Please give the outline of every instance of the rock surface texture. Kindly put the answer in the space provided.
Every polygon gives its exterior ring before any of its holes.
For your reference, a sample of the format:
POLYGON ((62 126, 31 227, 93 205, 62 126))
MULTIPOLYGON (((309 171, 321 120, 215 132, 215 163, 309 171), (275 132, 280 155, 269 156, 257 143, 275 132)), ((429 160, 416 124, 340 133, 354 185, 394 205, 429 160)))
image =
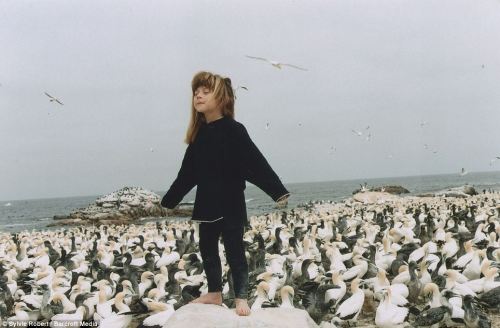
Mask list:
MULTIPOLYGON (((126 187, 98 198, 95 202, 84 208, 80 208, 65 216, 54 216, 55 223, 48 224, 54 226, 77 224, 118 224, 129 223, 140 218, 149 217, 161 217, 166 216, 166 209, 160 205, 161 197, 154 192, 138 187, 126 187)), ((181 216, 190 215, 190 210, 176 209, 169 215, 181 216)))

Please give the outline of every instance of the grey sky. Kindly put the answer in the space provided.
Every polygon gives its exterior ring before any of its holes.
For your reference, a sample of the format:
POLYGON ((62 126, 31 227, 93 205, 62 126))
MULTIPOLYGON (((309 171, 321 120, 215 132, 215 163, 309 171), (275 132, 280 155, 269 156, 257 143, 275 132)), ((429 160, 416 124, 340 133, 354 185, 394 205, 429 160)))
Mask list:
POLYGON ((199 70, 207 70, 231 77, 234 85, 245 85, 250 91, 239 90, 236 106, 236 119, 244 124, 255 142, 285 183, 458 172, 462 166, 471 171, 500 170, 500 160, 490 166, 490 159, 500 155, 500 91, 500 0, 288 1, 11 1, 1 0, 0 5, 0 115, 0 200, 103 194, 130 184, 154 190, 166 190, 177 174, 185 148, 183 140, 189 117, 191 77, 199 70), (308 68, 307 72, 286 68, 281 71, 263 62, 250 59, 244 55, 261 56, 308 68), (365 131, 368 124, 373 138, 369 142, 353 134, 350 129, 365 131), (60 98, 64 107, 49 102, 43 91, 60 98))

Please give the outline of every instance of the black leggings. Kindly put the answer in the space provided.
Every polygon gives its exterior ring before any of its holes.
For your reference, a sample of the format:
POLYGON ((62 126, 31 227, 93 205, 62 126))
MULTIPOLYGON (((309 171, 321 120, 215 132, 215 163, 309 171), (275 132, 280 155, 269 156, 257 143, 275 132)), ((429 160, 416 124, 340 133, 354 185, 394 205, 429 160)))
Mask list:
POLYGON ((221 261, 219 255, 219 238, 222 234, 226 258, 232 273, 233 283, 235 298, 247 299, 248 295, 248 268, 243 240, 244 226, 242 225, 227 224, 225 218, 218 221, 207 223, 203 222, 199 224, 199 246, 204 268, 208 283, 208 292, 218 292, 222 291, 222 274, 221 261))

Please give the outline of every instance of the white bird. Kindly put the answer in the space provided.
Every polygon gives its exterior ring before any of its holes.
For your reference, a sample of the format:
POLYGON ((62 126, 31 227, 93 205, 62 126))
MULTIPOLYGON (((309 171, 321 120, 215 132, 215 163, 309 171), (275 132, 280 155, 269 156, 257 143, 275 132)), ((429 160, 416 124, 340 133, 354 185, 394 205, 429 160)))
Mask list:
POLYGON ((250 56, 246 55, 246 57, 253 59, 255 59, 265 61, 269 63, 273 66, 281 70, 282 66, 287 66, 301 70, 306 71, 307 71, 307 69, 290 64, 278 62, 279 61, 269 60, 267 59, 262 57, 258 57, 250 56))
POLYGON ((143 321, 142 325, 146 327, 163 327, 171 316, 173 315, 175 311, 172 305, 164 303, 158 302, 148 298, 143 298, 142 301, 148 308, 153 314, 149 316, 143 321))
POLYGON ((468 170, 467 172, 464 168, 462 168, 460 173, 458 174, 461 176, 466 176, 464 175, 468 174, 468 170))
POLYGON ((64 105, 60 100, 52 96, 46 92, 44 92, 47 97, 48 95, 50 102, 56 101, 54 102, 56 102, 60 104, 60 105, 64 105))
POLYGON ((403 327, 410 324, 404 322, 407 316, 409 311, 407 307, 400 307, 392 303, 391 299, 392 295, 391 289, 387 289, 384 299, 377 308, 375 318, 375 323, 377 327, 386 328, 396 328, 403 327))
POLYGON ((358 136, 362 136, 364 134, 360 131, 359 131, 352 129, 351 131, 358 136))
POLYGON ((352 322, 356 322, 358 316, 362 309, 364 302, 365 296, 363 291, 359 287, 361 280, 357 278, 353 280, 351 284, 351 288, 352 296, 347 299, 340 305, 335 314, 336 318, 335 316, 331 321, 337 323, 345 321, 352 322))
POLYGON ((237 99, 236 93, 238 89, 243 89, 247 91, 248 91, 248 88, 247 87, 238 85, 236 88, 233 88, 234 98, 237 99))
POLYGON ((283 308, 294 308, 293 304, 294 290, 291 286, 285 285, 287 286, 283 286, 280 290, 280 294, 282 302, 281 301, 280 307, 283 308))
POLYGON ((266 281, 261 281, 258 285, 256 290, 256 294, 257 296, 254 301, 251 307, 251 310, 260 309, 265 301, 268 301, 268 296, 267 292, 269 291, 269 285, 266 281))

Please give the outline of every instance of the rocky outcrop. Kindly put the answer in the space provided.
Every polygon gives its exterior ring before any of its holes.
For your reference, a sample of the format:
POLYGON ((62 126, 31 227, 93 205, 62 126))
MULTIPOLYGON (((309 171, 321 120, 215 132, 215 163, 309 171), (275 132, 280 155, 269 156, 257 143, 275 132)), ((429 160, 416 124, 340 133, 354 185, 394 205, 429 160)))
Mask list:
POLYGON ((395 185, 385 185, 387 186, 368 187, 366 186, 361 189, 357 189, 351 193, 354 194, 352 195, 362 192, 370 191, 377 192, 385 192, 390 194, 397 195, 406 193, 410 193, 411 192, 407 189, 401 186, 395 185))
POLYGON ((360 202, 364 204, 382 204, 386 202, 390 202, 395 200, 399 198, 399 196, 393 195, 386 192, 378 192, 369 191, 365 192, 360 192, 353 195, 352 199, 358 202, 360 202))
MULTIPOLYGON (((147 217, 162 217, 167 215, 166 209, 160 205, 161 197, 154 192, 138 187, 124 187, 124 188, 98 198, 94 203, 84 208, 78 209, 66 216, 62 215, 58 215, 54 216, 55 223, 48 224, 49 226, 79 224, 118 224, 129 223, 137 219, 147 217)), ((191 209, 180 208, 169 212, 169 216, 187 216, 191 215, 191 209)))
POLYGON ((373 191, 381 192, 385 192, 391 194, 399 195, 400 194, 410 193, 410 191, 405 188, 401 186, 395 185, 386 185, 388 186, 377 187, 370 189, 373 191))
POLYGON ((466 198, 473 195, 477 195, 478 194, 476 190, 472 186, 468 185, 463 186, 450 188, 439 191, 432 193, 427 193, 418 195, 418 196, 423 197, 428 197, 432 196, 437 197, 449 197, 462 198, 466 198))

